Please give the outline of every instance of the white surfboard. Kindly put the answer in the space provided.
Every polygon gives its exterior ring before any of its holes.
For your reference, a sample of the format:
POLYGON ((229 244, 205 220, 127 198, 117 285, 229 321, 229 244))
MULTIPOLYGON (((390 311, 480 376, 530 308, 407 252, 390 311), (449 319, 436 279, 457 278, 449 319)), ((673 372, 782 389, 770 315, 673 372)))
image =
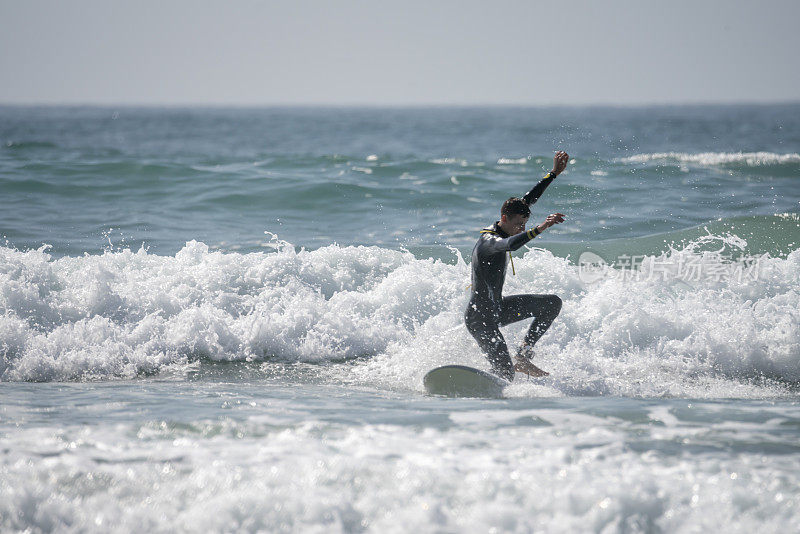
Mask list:
POLYGON ((423 382, 426 390, 429 394, 456 397, 501 397, 503 389, 511 382, 485 371, 462 365, 447 365, 430 370, 424 377, 423 382))

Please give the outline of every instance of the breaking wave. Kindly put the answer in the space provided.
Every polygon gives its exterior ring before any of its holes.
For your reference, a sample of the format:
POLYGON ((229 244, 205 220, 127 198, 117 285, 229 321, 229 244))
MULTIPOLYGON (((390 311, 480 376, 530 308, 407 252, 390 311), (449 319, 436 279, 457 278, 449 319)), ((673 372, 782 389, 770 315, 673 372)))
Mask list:
MULTIPOLYGON (((0 246, 0 377, 4 381, 102 380, 137 377, 200 362, 244 361, 318 364, 321 373, 341 381, 421 390, 421 375, 435 365, 458 362, 486 368, 487 363, 463 326, 462 313, 468 298, 469 266, 454 248, 455 262, 417 258, 409 252, 377 247, 330 246, 309 252, 278 241, 275 252, 242 254, 210 251, 205 244, 191 240, 175 256, 158 256, 143 249, 53 259, 45 249, 22 251, 0 246)), ((516 260, 517 276, 508 276, 505 293, 556 293, 564 300, 563 312, 537 346, 540 365, 554 373, 544 382, 515 384, 511 389, 522 395, 737 396, 770 396, 800 381, 800 249, 780 258, 765 254, 751 259, 729 260, 722 273, 689 279, 678 276, 627 277, 619 275, 588 279, 579 265, 541 249, 530 249, 516 260)), ((708 262, 708 254, 690 245, 661 256, 642 256, 640 264, 669 261, 674 265, 708 262)), ((505 330, 510 345, 520 342, 527 324, 518 323, 505 330)))

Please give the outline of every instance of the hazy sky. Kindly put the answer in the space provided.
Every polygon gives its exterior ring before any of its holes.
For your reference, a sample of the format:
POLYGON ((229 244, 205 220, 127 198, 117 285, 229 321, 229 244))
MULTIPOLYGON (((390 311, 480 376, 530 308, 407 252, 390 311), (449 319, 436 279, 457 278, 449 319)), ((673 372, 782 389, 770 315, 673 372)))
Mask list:
POLYGON ((0 0, 0 103, 201 104, 437 104, 547 104, 800 101, 800 1, 679 1, 434 1, 200 1, 196 0, 118 1, 0 0))

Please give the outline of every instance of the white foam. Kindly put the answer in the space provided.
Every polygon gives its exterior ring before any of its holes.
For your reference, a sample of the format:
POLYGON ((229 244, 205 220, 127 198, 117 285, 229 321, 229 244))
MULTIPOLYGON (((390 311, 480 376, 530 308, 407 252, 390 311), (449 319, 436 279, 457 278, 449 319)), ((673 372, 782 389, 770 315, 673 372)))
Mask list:
MULTIPOLYGON (((61 429, 27 428, 12 433, 7 453, 0 457, 0 528, 4 531, 142 531, 215 532, 245 531, 342 532, 365 531, 576 532, 792 531, 797 521, 798 475, 796 454, 762 454, 747 447, 736 453, 670 453, 670 449, 704 443, 704 436, 719 431, 712 420, 701 425, 678 421, 665 411, 652 413, 653 425, 542 407, 534 412, 482 411, 457 415, 452 428, 407 425, 346 425, 307 421, 276 428, 267 423, 226 419, 182 425, 153 421, 141 425, 99 426, 77 425, 61 429), (542 424, 526 425, 519 420, 540 420, 542 424), (629 445, 644 444, 645 452, 629 445)), ((729 443, 745 442, 750 433, 736 434, 732 428, 729 443)))
POLYGON ((445 157, 447 158, 435 158, 428 161, 431 163, 441 165, 447 165, 458 164, 462 166, 467 166, 468 164, 467 160, 458 158, 445 157))
MULTIPOLYGON (((274 253, 247 254, 212 252, 202 243, 190 242, 172 258, 133 251, 108 252, 100 256, 53 259, 43 250, 23 252, 0 247, 0 375, 3 380, 76 380, 135 376, 185 364, 198 358, 229 361, 262 360, 333 362, 369 356, 362 364, 327 368, 337 379, 386 387, 420 389, 423 372, 438 364, 461 363, 486 368, 487 362, 464 327, 462 315, 468 298, 469 267, 460 257, 455 265, 415 258, 410 253, 374 247, 325 247, 311 252, 277 245, 274 253)), ((760 257, 758 279, 704 279, 686 283, 674 278, 634 280, 603 278, 593 283, 584 282, 576 265, 535 248, 515 259, 517 276, 508 275, 505 293, 554 293, 565 301, 561 314, 537 347, 539 364, 553 373, 549 379, 513 385, 510 395, 558 395, 707 396, 759 397, 781 394, 781 388, 758 381, 762 375, 779 381, 800 382, 800 289, 800 250, 784 258, 760 257)), ((526 320, 504 329, 512 351, 528 325, 526 320)), ((690 247, 671 253, 670 261, 690 263, 703 254, 690 247)))
POLYGON ((645 163, 655 161, 674 161, 688 163, 696 163, 708 166, 736 163, 742 163, 752 167, 781 164, 800 163, 800 154, 796 153, 781 154, 768 152, 750 152, 720 153, 710 152, 693 154, 676 152, 640 154, 616 160, 625 163, 645 163))
POLYGON ((510 158, 502 157, 497 160, 497 165, 523 165, 528 163, 528 157, 516 158, 510 158))

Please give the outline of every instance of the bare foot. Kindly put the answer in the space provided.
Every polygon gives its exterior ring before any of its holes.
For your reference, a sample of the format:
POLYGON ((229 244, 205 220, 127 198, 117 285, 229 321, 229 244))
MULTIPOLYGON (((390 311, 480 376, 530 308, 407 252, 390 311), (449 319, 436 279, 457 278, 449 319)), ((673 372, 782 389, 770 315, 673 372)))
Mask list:
POLYGON ((530 377, 538 377, 547 376, 550 374, 535 365, 531 361, 534 356, 534 351, 532 346, 523 344, 519 349, 515 357, 515 371, 526 374, 530 377))
POLYGON ((537 377, 548 376, 549 373, 541 369, 536 366, 529 360, 523 357, 519 356, 516 359, 516 363, 514 366, 515 371, 526 374, 533 377, 537 377))

